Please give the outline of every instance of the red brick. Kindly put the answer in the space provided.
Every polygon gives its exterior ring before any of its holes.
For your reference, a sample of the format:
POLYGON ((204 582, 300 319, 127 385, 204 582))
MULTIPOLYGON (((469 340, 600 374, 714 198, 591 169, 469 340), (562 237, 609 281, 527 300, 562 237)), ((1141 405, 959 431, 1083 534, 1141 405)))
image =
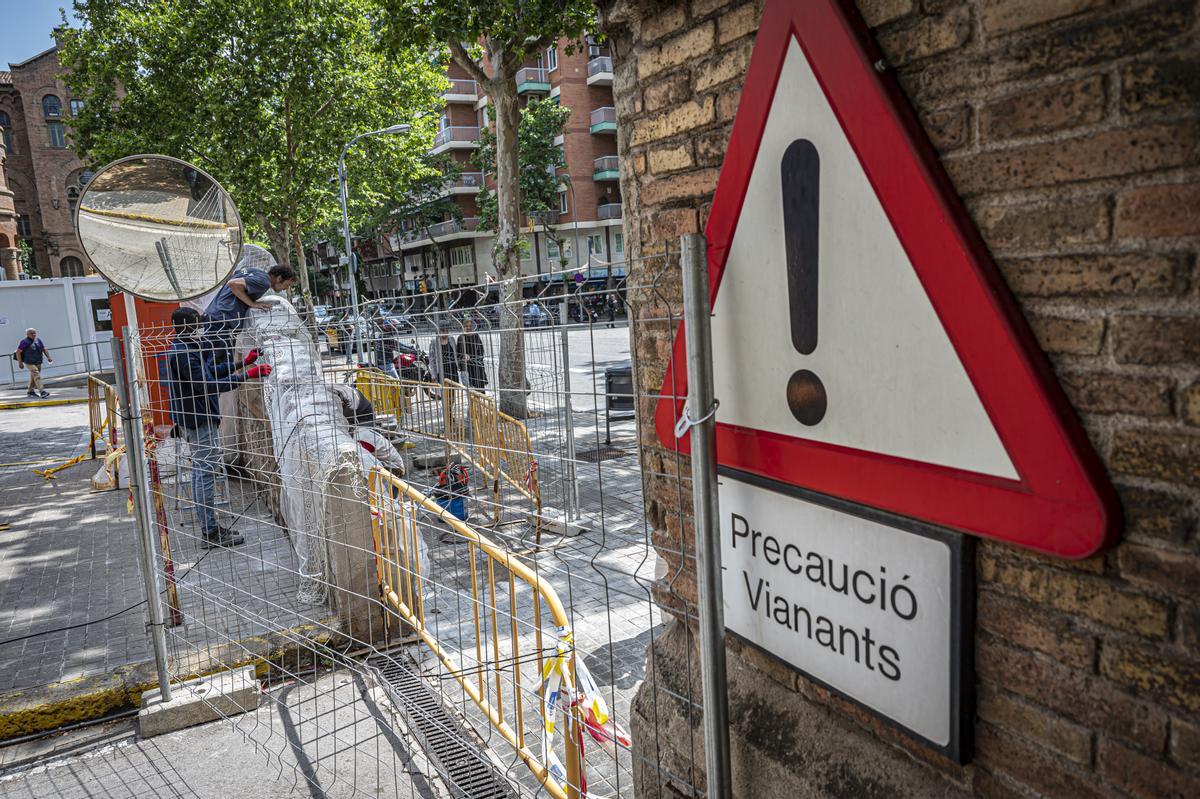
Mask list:
POLYGON ((1077 763, 1084 766, 1090 765, 1092 750, 1092 733, 1082 726, 1065 720, 1059 716, 1030 703, 990 689, 984 689, 977 703, 977 713, 980 718, 1077 763))
MULTIPOLYGON (((931 63, 920 72, 919 95, 925 99, 980 94, 1000 85, 1020 80, 1060 75, 1126 58, 1135 53, 1150 53, 1168 50, 1192 27, 1194 9, 1176 0, 1159 0, 1148 3, 1108 3, 1106 12, 1082 15, 1011 39, 1002 46, 985 48, 959 57, 942 59, 931 63)), ((1015 0, 1019 6, 1036 7, 1044 5, 1042 0, 1015 0)), ((1035 14, 1023 15, 1023 19, 1034 21, 1035 14)))
POLYGON ((1137 112, 1146 109, 1155 109, 1179 105, 1194 108, 1200 105, 1200 58, 1194 55, 1184 58, 1173 58, 1152 62, 1145 62, 1126 65, 1121 73, 1122 93, 1122 107, 1127 112, 1137 112))
POLYGON ((916 7, 916 0, 857 0, 857 6, 864 20, 869 26, 874 27, 899 19, 913 12, 916 7))
POLYGON ((1105 325, 1104 319, 1076 319, 1057 317, 1031 317, 1028 322, 1044 351, 1051 354, 1098 355, 1102 347, 1105 325))
POLYGON ((1195 514, 1190 503, 1186 500, 1169 493, 1144 488, 1117 484, 1117 488, 1124 512, 1125 541, 1140 541, 1165 542, 1178 545, 1187 540, 1194 525, 1195 514))
POLYGON ((983 628, 1017 645, 1044 653, 1065 664, 1089 671, 1094 661, 1096 648, 1094 636, 1079 628, 1072 617, 1026 602, 1004 596, 993 591, 981 590, 977 598, 977 623, 983 628))
POLYGON ((1079 575, 997 558, 985 553, 979 557, 979 577, 982 583, 992 583, 1033 602, 1092 619, 1097 622, 1117 629, 1149 637, 1164 637, 1169 629, 1169 606, 1149 596, 1122 588, 1112 580, 1103 577, 1079 575))
POLYGON ((646 206, 653 206, 675 200, 690 199, 711 195, 715 188, 718 174, 717 169, 701 169, 643 183, 640 200, 646 206))
POLYGON ((1100 773, 1112 783, 1138 797, 1152 797, 1156 799, 1193 799, 1200 794, 1200 778, 1188 775, 1169 766, 1162 759, 1145 755, 1114 742, 1101 739, 1098 750, 1098 761, 1100 773))
POLYGON ((736 39, 753 33, 758 29, 760 12, 753 2, 727 11, 718 17, 718 44, 722 46, 736 39))
POLYGON ((1182 420, 1186 423, 1193 426, 1200 426, 1200 383, 1193 383, 1180 393, 1180 412, 1182 420))
POLYGON ((1108 797, 1108 793, 1089 776, 1037 747, 1026 744, 1010 734, 988 724, 976 724, 975 756, 979 762, 1012 778, 1040 793, 1049 796, 1082 799, 1108 797))
POLYGON ((643 92, 644 109, 649 112, 657 111, 670 105, 681 103, 690 96, 690 75, 686 72, 677 72, 667 77, 656 80, 646 85, 643 92))
POLYGON ((997 141, 1016 137, 1059 130, 1097 122, 1103 117, 1106 97, 1104 79, 1098 75, 1038 88, 989 103, 980 111, 980 134, 983 141, 997 141))
POLYGON ((969 9, 963 6, 944 16, 935 18, 924 17, 900 29, 891 28, 877 37, 890 65, 899 66, 960 47, 969 40, 971 32, 971 19, 969 9))
POLYGON ((995 0, 983 4, 981 15, 982 28, 986 34, 999 35, 1077 14, 1103 5, 1107 0, 995 0))
POLYGON ((1000 266, 1011 288, 1019 295, 1050 297, 1158 296, 1179 293, 1187 287, 1186 264, 1177 257, 1146 253, 1121 254, 1100 253, 1001 261, 1000 266))
POLYGON ((938 151, 944 153, 958 149, 967 144, 970 138, 971 107, 965 106, 934 111, 922 116, 922 123, 931 142, 938 151))
POLYGON ((1057 186, 1073 182, 1106 178, 1197 164, 1200 160, 1200 125, 1193 121, 1179 123, 1151 125, 1099 132, 1061 141, 1027 145, 947 160, 946 166, 955 184, 963 195, 1047 186, 1057 186))
POLYGON ((1200 435, 1188 432, 1141 428, 1118 431, 1114 436, 1109 464, 1113 470, 1127 474, 1163 480, 1193 486, 1200 486, 1200 435))
POLYGON ((1129 376, 1100 372, 1059 374, 1059 380, 1076 410, 1094 413, 1125 413, 1146 416, 1168 416, 1172 414, 1171 391, 1175 382, 1168 378, 1129 376))
POLYGON ((1200 316, 1166 316, 1124 315, 1116 318, 1113 323, 1114 350, 1117 361, 1123 363, 1155 365, 1172 364, 1193 364, 1200 359, 1200 316))
POLYGON ((1200 713, 1200 665, 1192 660, 1170 657, 1164 652, 1138 644, 1128 644, 1105 640, 1100 650, 1099 669, 1101 674, 1119 683, 1132 687, 1136 693, 1148 696, 1159 702, 1165 702, 1192 714, 1200 713))
POLYGON ((1169 753, 1172 760, 1176 763, 1200 771, 1200 725, 1194 721, 1187 721, 1174 717, 1171 722, 1169 753))
POLYGON ((1156 238, 1200 235, 1200 183, 1191 183, 1143 187, 1124 192, 1119 195, 1115 223, 1115 234, 1122 238, 1156 238))
MULTIPOLYGON (((656 237, 664 239, 676 239, 685 234, 699 232, 697 212, 693 209, 675 209, 656 212, 651 215, 650 223, 656 237)), ((671 332, 669 340, 673 340, 675 332, 671 332)))
POLYGON ((1167 716, 1160 708, 1134 697, 1112 682, 1054 661, 1044 656, 1018 649, 993 639, 979 638, 976 649, 976 669, 980 679, 1027 697, 1044 706, 1055 709, 1065 717, 1115 738, 1127 741, 1150 751, 1160 751, 1165 744, 1167 735, 1167 716))
POLYGON ((1118 549, 1119 565, 1121 576, 1128 580, 1149 585, 1161 591, 1193 597, 1200 584, 1200 554, 1175 552, 1152 547, 1125 544, 1118 549))
POLYGON ((993 252, 1061 247, 1105 241, 1109 234, 1109 205, 1106 197, 1098 197, 1081 202, 987 206, 978 211, 975 215, 985 241, 993 252))

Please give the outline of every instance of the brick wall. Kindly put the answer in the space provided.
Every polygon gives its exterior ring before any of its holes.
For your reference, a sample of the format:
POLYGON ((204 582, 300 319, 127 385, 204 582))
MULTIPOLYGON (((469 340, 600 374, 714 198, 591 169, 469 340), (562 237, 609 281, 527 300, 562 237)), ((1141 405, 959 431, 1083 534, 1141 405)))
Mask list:
MULTIPOLYGON (((975 759, 962 768, 920 751, 890 729, 752 651, 732 651, 730 673, 737 795, 774 795, 1200 796, 1200 538, 1195 527, 1200 490, 1200 302, 1196 258, 1200 243, 1200 12, 1192 0, 861 0, 860 8, 1086 427, 1121 496, 1126 519, 1121 545, 1081 563, 1062 562, 990 542, 978 546, 975 759)), ((757 2, 610 0, 600 4, 618 64, 614 93, 619 115, 627 246, 633 259, 674 247, 679 234, 703 230, 761 12, 757 2)), ((654 763, 682 775, 704 766, 673 734, 685 709, 661 690, 650 718, 652 687, 682 685, 680 652, 693 643, 678 629, 656 643, 633 726, 658 740, 639 786, 643 795, 673 795, 688 779, 664 780, 654 763)), ((660 555, 674 566, 689 549, 690 525, 680 514, 671 462, 651 430, 653 404, 642 406, 648 510, 660 555)), ((648 323, 635 329, 638 378, 643 391, 660 387, 674 329, 648 323)), ((657 593, 668 607, 692 593, 688 579, 657 593)), ((677 277, 659 281, 659 293, 678 298, 677 277)))
POLYGON ((42 98, 48 94, 58 95, 62 105, 62 116, 56 120, 65 124, 69 119, 69 93, 63 81, 56 51, 51 51, 12 67, 12 87, 0 102, 14 118, 14 126, 18 135, 17 152, 8 158, 8 182, 14 193, 18 213, 29 216, 34 251, 39 273, 44 277, 58 276, 60 260, 68 256, 78 258, 87 270, 90 263, 74 231, 73 212, 67 197, 68 186, 78 186, 78 177, 84 167, 71 148, 51 148, 46 119, 42 111, 42 98), (18 107, 19 115, 9 110, 18 107))

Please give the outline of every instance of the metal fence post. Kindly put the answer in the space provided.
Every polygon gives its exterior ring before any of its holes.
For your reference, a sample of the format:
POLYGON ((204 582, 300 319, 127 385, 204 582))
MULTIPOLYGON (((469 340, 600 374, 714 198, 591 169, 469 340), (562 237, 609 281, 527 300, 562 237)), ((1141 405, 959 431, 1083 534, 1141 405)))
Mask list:
POLYGON ((575 458, 576 458, 574 431, 573 406, 571 389, 569 343, 569 327, 566 316, 569 306, 564 302, 563 313, 560 323, 561 355, 563 367, 564 404, 567 459, 565 466, 566 487, 565 498, 565 518, 569 520, 577 519, 580 515, 578 508, 578 491, 575 458))
POLYGON ((687 364, 688 398, 684 414, 692 421, 690 426, 691 462, 697 577, 707 794, 710 799, 728 799, 731 795, 725 632, 723 617, 722 578, 715 448, 715 410, 710 316, 711 311, 707 256, 704 238, 699 233, 682 236, 681 253, 687 364))
POLYGON ((111 340, 114 374, 126 444, 126 457, 129 469, 129 480, 135 518, 138 529, 139 557, 150 621, 148 625, 156 666, 162 700, 167 703, 172 698, 167 665, 167 654, 161 596, 154 564, 154 543, 146 492, 148 483, 145 471, 145 456, 140 405, 136 388, 129 376, 134 373, 133 348, 126 346, 123 358, 121 340, 129 342, 130 330, 124 326, 120 340, 115 337, 111 340))

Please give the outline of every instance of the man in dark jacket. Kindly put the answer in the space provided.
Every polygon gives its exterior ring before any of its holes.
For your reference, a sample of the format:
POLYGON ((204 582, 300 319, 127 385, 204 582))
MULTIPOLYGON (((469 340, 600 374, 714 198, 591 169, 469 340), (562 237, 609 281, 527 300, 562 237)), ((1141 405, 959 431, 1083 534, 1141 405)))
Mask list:
POLYGON ((27 396, 45 398, 50 395, 44 388, 41 378, 41 368, 44 360, 54 362, 47 349, 34 328, 28 328, 26 332, 26 337, 19 342, 15 355, 17 361, 20 368, 28 370, 30 374, 27 390, 27 396))
POLYGON ((200 315, 195 309, 184 307, 172 312, 174 340, 167 353, 167 373, 172 419, 178 425, 190 447, 192 503, 203 532, 203 545, 207 548, 239 545, 245 541, 242 536, 217 524, 214 503, 215 476, 220 466, 219 447, 219 394, 234 388, 246 379, 270 376, 271 367, 265 364, 252 366, 259 356, 254 349, 239 363, 235 364, 225 358, 216 358, 211 348, 203 348, 200 315))
POLYGON ((469 387, 478 390, 486 389, 487 383, 484 342, 481 337, 476 331, 475 321, 469 317, 464 320, 464 332, 457 338, 457 353, 460 366, 466 373, 469 387))

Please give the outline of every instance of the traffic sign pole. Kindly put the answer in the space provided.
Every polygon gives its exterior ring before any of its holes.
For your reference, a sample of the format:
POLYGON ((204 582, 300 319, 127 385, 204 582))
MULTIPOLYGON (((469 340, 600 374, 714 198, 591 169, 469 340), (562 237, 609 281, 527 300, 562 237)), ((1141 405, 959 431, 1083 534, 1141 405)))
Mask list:
POLYGON ((728 799, 732 796, 731 783, 721 556, 715 449, 715 402, 713 394, 712 347, 710 324, 710 299, 707 257, 704 238, 696 233, 682 237, 682 269, 689 397, 677 434, 691 430, 691 466, 697 574, 707 795, 711 799, 728 799))

